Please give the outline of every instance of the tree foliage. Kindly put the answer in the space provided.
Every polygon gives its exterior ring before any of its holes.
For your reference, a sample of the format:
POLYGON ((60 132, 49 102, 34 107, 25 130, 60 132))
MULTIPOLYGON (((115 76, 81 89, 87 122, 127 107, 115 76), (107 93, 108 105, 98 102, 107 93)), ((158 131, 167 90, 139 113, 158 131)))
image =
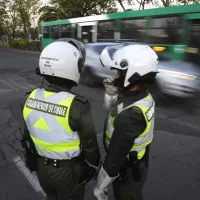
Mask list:
POLYGON ((103 0, 105 1, 99 0, 95 0, 97 1, 91 0, 75 0, 77 1, 71 0, 51 0, 50 3, 51 7, 46 5, 40 9, 41 16, 39 20, 40 21, 48 21, 60 19, 71 18, 95 15, 113 12, 117 11, 116 7, 115 0, 103 0))
POLYGON ((39 9, 39 13, 41 14, 39 20, 39 22, 44 21, 52 21, 60 19, 64 19, 67 18, 67 14, 62 12, 62 9, 55 7, 57 6, 52 7, 54 6, 44 6, 39 9))
POLYGON ((1 37, 4 33, 5 32, 4 27, 4 21, 7 16, 5 15, 7 14, 6 9, 6 4, 4 0, 0 0, 0 35, 1 37))
POLYGON ((31 26, 31 22, 32 22, 34 16, 37 15, 38 10, 40 5, 40 1, 38 0, 15 0, 16 9, 20 17, 22 25, 23 25, 24 32, 27 38, 29 37, 29 30, 31 26))
POLYGON ((20 18, 19 19, 18 14, 16 10, 16 5, 14 1, 10 0, 2 0, 1 5, 3 5, 5 8, 4 13, 5 14, 1 15, 1 29, 3 30, 3 34, 7 35, 9 38, 10 39, 14 39, 16 31, 17 26, 19 26, 19 22, 20 18))
POLYGON ((49 0, 48 4, 41 6, 41 0, 0 0, 0 37, 5 35, 10 39, 8 40, 13 40, 17 37, 24 38, 28 39, 29 37, 36 38, 38 35, 39 28, 34 28, 42 24, 34 24, 35 20, 39 18, 39 22, 46 21, 51 21, 60 19, 64 19, 102 14, 114 12, 117 12, 117 8, 116 3, 118 2, 120 4, 124 11, 126 10, 125 5, 136 7, 136 6, 140 9, 145 9, 147 4, 152 5, 155 7, 166 7, 174 5, 180 5, 196 3, 200 3, 200 0, 49 0))
POLYGON ((29 38, 29 34, 31 26, 35 17, 38 15, 38 11, 40 4, 40 0, 0 0, 0 31, 2 34, 2 31, 8 36, 10 40, 13 40, 16 36, 17 31, 19 36, 19 34, 21 35, 17 29, 19 30, 24 29, 24 32, 25 38, 29 38))
POLYGON ((150 4, 157 7, 167 7, 175 5, 185 5, 189 4, 200 3, 200 0, 117 0, 117 1, 121 6, 124 11, 126 10, 124 4, 133 5, 131 6, 136 6, 136 4, 139 4, 139 9, 138 7, 139 11, 141 9, 145 9, 145 5, 150 4))

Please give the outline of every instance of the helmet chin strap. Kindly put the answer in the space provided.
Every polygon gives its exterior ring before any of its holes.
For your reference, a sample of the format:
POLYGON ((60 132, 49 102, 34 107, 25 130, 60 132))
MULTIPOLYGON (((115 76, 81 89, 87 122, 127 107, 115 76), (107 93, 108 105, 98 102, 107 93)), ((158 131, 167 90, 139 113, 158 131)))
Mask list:
POLYGON ((126 69, 126 71, 118 70, 118 74, 116 79, 115 77, 114 86, 115 86, 119 88, 121 90, 122 89, 123 91, 124 87, 124 84, 127 71, 126 69))

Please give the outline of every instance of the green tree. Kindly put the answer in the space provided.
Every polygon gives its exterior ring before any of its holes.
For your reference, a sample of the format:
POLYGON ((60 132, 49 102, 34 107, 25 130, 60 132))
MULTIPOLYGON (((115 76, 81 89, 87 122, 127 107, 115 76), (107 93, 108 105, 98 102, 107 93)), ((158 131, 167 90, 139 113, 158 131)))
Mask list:
POLYGON ((40 5, 40 1, 38 0, 15 0, 16 9, 20 17, 21 23, 23 27, 24 31, 25 34, 27 39, 29 38, 29 33, 31 25, 32 22, 34 18, 38 13, 38 12, 40 5))
POLYGON ((6 1, 4 0, 0 0, 0 36, 4 35, 5 33, 4 26, 4 22, 7 16, 6 7, 6 1))
POLYGON ((47 22, 45 21, 52 21, 60 19, 68 18, 66 13, 64 13, 63 14, 62 9, 58 8, 55 6, 56 7, 50 6, 44 6, 39 9, 39 13, 41 14, 39 20, 39 22, 43 21, 47 22))
POLYGON ((1 9, 0 20, 0 28, 3 32, 3 34, 7 35, 9 39, 9 40, 13 40, 15 37, 16 33, 16 29, 19 25, 19 19, 16 7, 15 1, 11 0, 1 0, 0 5, 1 9), (2 7, 3 9, 4 7, 4 12, 1 11, 3 11, 2 7))
POLYGON ((152 4, 156 6, 157 7, 167 7, 175 5, 184 5, 191 4, 200 3, 200 0, 153 0, 152 4))
POLYGON ((138 4, 139 4, 139 8, 138 8, 139 10, 143 9, 141 10, 145 9, 145 5, 148 4, 153 3, 153 0, 117 0, 117 1, 125 12, 126 10, 126 9, 124 5, 125 3, 130 6, 134 6, 133 7, 137 5, 138 4))
POLYGON ((40 12, 41 16, 39 20, 40 21, 50 21, 60 19, 71 18, 88 16, 101 14, 113 12, 117 11, 116 7, 115 0, 95 0, 97 1, 91 0, 75 0, 77 1, 71 0, 51 0, 50 3, 51 6, 45 6, 40 9, 40 12))
POLYGON ((39 35, 38 32, 38 27, 31 27, 30 30, 31 39, 35 40, 38 36, 39 35))

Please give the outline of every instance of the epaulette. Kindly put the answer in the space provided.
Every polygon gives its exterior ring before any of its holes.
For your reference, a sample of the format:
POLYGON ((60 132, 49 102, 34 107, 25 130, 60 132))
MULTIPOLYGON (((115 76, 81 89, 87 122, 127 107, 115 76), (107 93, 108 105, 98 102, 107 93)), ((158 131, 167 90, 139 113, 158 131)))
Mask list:
POLYGON ((26 100, 33 90, 27 90, 24 96, 23 100, 25 103, 26 100))
POLYGON ((33 90, 27 90, 25 94, 25 96, 31 93, 33 90))
POLYGON ((89 100, 87 98, 79 95, 76 95, 75 98, 76 99, 84 103, 85 103, 89 100))

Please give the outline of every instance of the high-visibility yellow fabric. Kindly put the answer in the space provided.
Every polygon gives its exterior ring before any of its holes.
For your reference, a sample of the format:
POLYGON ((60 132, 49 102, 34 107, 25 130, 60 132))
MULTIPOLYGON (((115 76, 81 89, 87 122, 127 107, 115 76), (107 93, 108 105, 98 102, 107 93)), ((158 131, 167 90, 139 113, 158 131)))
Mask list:
POLYGON ((150 143, 151 145, 152 139, 154 137, 149 137, 149 139, 147 138, 148 134, 152 134, 152 127, 154 123, 154 120, 148 120, 146 114, 148 112, 152 105, 154 106, 154 102, 151 96, 149 95, 143 100, 141 100, 128 106, 127 107, 122 109, 118 112, 116 116, 112 117, 109 113, 108 121, 109 123, 107 127, 105 141, 106 139, 106 144, 109 146, 114 130, 114 122, 117 116, 122 112, 127 109, 135 107, 139 108, 142 112, 146 122, 146 126, 145 130, 135 139, 143 139, 143 141, 140 145, 134 144, 131 150, 132 151, 137 151, 138 155, 138 159, 141 159, 144 155, 146 151, 146 145, 147 147, 150 143), (143 106, 145 105, 144 101, 147 100, 152 103, 147 106, 143 106), (109 132, 110 131, 112 132, 109 132), (146 138, 148 139, 145 139, 146 138))
POLYGON ((39 154, 50 158, 59 159, 70 159, 74 156, 79 154, 80 148, 80 140, 77 132, 73 132, 69 124, 69 113, 72 102, 75 96, 69 93, 57 93, 45 91, 44 89, 35 89, 28 97, 24 106, 23 113, 24 120, 25 120, 32 139, 34 143, 39 154), (57 108, 66 108, 65 116, 58 115, 47 112, 43 110, 39 110, 35 108, 36 107, 31 108, 26 105, 27 101, 30 100, 35 100, 36 103, 40 102, 45 103, 41 105, 53 106, 57 108))

